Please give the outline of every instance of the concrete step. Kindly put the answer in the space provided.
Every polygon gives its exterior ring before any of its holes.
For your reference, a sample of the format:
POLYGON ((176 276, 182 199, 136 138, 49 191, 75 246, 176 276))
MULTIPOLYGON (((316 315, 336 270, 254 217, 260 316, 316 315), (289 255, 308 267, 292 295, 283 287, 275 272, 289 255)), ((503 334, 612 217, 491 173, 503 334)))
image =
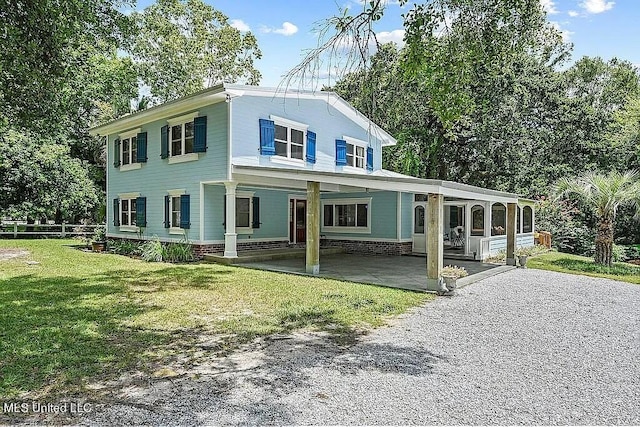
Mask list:
MULTIPOLYGON (((304 258, 306 255, 306 248, 283 248, 281 249, 250 250, 238 252, 238 257, 234 258, 225 258, 222 253, 205 254, 203 258, 204 262, 210 262, 228 265, 234 264, 254 262, 259 262, 280 259, 304 258)), ((335 248, 324 248, 320 249, 320 255, 327 255, 344 253, 344 249, 337 247, 335 248)))

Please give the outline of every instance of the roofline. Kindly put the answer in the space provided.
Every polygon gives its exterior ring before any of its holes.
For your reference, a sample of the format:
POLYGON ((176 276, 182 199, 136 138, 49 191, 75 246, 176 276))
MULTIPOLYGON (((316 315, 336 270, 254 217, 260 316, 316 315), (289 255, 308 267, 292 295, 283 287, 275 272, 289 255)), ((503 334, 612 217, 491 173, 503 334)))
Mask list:
POLYGON ((179 110, 187 110, 191 108, 190 103, 200 98, 206 99, 211 95, 223 94, 225 87, 222 83, 215 86, 201 90, 190 95, 155 106, 149 108, 144 110, 132 113, 98 126, 89 129, 90 135, 105 135, 110 133, 116 129, 125 129, 138 126, 138 122, 146 123, 152 120, 156 120, 155 115, 163 115, 164 112, 172 109, 179 110))
POLYGON ((334 91, 319 91, 313 90, 285 89, 270 87, 230 84, 225 84, 225 88, 233 90, 239 90, 251 92, 270 92, 275 97, 281 96, 285 98, 290 97, 290 98, 302 95, 315 98, 319 98, 323 95, 333 98, 335 102, 346 108, 349 111, 341 111, 342 113, 353 114, 350 118, 356 122, 363 121, 367 123, 358 123, 367 131, 370 124, 374 127, 379 135, 374 135, 382 141, 382 146, 391 146, 396 145, 397 140, 385 130, 374 122, 366 115, 357 109, 347 101, 334 91))
MULTIPOLYGON (((178 114, 189 109, 198 108, 208 104, 208 100, 215 99, 216 95, 228 94, 234 96, 242 96, 246 92, 265 92, 270 94, 274 97, 279 96, 286 98, 293 98, 297 96, 306 96, 314 98, 320 98, 325 95, 329 98, 333 98, 333 103, 327 98, 328 103, 336 108, 364 129, 370 131, 370 126, 374 128, 373 136, 381 140, 383 146, 391 146, 397 143, 396 139, 366 116, 334 92, 330 91, 325 92, 298 90, 288 90, 284 91, 280 89, 256 86, 221 83, 217 85, 178 99, 174 100, 137 112, 133 113, 92 128, 89 131, 91 135, 105 135, 140 126, 151 121, 160 119, 166 116, 167 112, 178 114)), ((219 97, 216 102, 221 102, 223 98, 219 97)))
MULTIPOLYGON (((314 176, 321 179, 324 177, 331 178, 358 180, 365 180, 370 182, 407 184, 414 188, 417 186, 427 186, 432 188, 445 189, 451 190, 451 193, 459 192, 475 194, 486 198, 494 197, 500 199, 508 199, 516 202, 521 199, 517 194, 488 189, 455 182, 442 180, 424 179, 407 176, 397 177, 386 177, 371 175, 347 174, 343 173, 314 171, 299 169, 294 170, 281 168, 247 166, 233 165, 234 172, 241 174, 245 171, 264 172, 275 174, 286 174, 290 177, 295 175, 302 176, 314 176)), ((411 190, 406 190, 406 192, 416 192, 411 190)), ((347 181, 343 185, 350 185, 347 181)), ((394 191, 403 191, 401 188, 394 191)))

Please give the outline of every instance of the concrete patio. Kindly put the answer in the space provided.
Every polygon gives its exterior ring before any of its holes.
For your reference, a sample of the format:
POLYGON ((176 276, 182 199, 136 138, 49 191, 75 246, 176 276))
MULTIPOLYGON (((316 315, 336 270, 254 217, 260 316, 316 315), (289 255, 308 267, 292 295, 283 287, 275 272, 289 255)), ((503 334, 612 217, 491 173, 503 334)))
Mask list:
MULTIPOLYGON (((426 278, 427 270, 425 256, 371 256, 351 254, 331 254, 320 257, 320 277, 406 289, 420 291, 426 291, 426 278)), ((474 282, 514 268, 501 265, 445 258, 444 265, 452 265, 463 267, 469 272, 469 276, 458 280, 458 286, 462 287, 474 282)), ((250 262, 240 262, 235 265, 250 268, 303 275, 307 275, 305 271, 305 260, 300 258, 292 258, 250 262)))

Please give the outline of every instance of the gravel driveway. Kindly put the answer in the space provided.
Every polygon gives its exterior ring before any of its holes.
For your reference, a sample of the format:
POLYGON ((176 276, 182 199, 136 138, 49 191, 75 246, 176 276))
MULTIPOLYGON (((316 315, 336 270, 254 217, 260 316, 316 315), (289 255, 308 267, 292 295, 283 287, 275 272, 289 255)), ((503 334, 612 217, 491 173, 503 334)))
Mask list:
POLYGON ((466 287, 454 298, 440 298, 395 321, 391 327, 379 329, 350 348, 340 348, 319 334, 303 334, 261 341, 193 377, 155 382, 148 386, 125 390, 114 403, 97 407, 82 423, 119 424, 355 424, 640 424, 640 286, 605 280, 534 270, 513 270, 466 287))

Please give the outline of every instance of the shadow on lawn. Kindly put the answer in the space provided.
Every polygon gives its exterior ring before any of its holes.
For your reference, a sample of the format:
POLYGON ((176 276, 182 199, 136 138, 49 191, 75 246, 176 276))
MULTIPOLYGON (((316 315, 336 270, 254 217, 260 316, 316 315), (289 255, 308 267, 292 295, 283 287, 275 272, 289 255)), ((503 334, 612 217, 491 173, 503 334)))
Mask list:
POLYGON ((156 331, 138 330, 123 326, 124 320, 153 308, 143 307, 130 301, 126 296, 125 287, 119 283, 100 279, 89 282, 78 278, 66 277, 44 278, 28 275, 24 275, 0 281, 0 361, 0 397, 4 399, 19 396, 26 398, 40 398, 78 392, 86 379, 93 375, 115 377, 126 368, 141 367, 151 359, 145 352, 151 347, 168 343, 169 336, 156 331))

